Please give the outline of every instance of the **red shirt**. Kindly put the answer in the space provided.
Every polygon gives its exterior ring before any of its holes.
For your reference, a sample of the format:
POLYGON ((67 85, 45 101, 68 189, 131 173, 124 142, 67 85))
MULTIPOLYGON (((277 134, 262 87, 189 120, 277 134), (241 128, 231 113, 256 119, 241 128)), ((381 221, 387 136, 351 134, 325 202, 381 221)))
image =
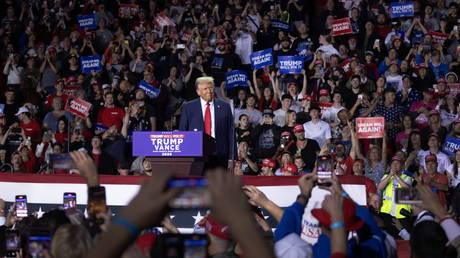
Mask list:
POLYGON ((66 133, 56 133, 55 136, 56 142, 63 144, 68 141, 68 134, 66 133))
POLYGON ((92 153, 92 157, 93 156, 96 167, 99 168, 99 158, 101 154, 98 154, 92 153))
POLYGON ((23 122, 20 123, 20 127, 24 130, 25 135, 31 137, 31 140, 33 144, 34 142, 34 146, 41 141, 42 134, 40 126, 36 121, 31 120, 28 124, 24 124, 23 122))
POLYGON ((29 160, 23 163, 22 168, 24 170, 28 172, 29 173, 35 173, 37 172, 36 169, 37 162, 34 151, 30 150, 29 151, 29 160))
POLYGON ((342 168, 345 172, 345 175, 350 175, 352 174, 352 170, 354 162, 354 160, 350 157, 352 156, 349 156, 344 160, 339 161, 339 163, 342 168))
POLYGON ((117 107, 106 107, 102 109, 101 109, 98 114, 98 120, 97 118, 98 123, 100 123, 104 126, 109 127, 113 125, 117 126, 118 130, 121 130, 122 122, 125 114, 123 110, 121 108, 117 107))
POLYGON ((430 188, 435 189, 438 196, 441 202, 445 207, 446 203, 446 200, 445 191, 442 191, 438 189, 432 185, 425 183, 425 179, 429 177, 431 177, 431 181, 437 183, 448 185, 448 178, 444 175, 437 172, 432 176, 430 174, 426 174, 422 175, 422 180, 424 185, 428 185, 430 188))
POLYGON ((51 107, 52 106, 52 102, 55 97, 61 97, 63 105, 65 105, 67 101, 68 97, 67 95, 63 94, 60 96, 59 96, 55 94, 51 94, 50 96, 49 94, 46 100, 45 104, 47 107, 51 107))

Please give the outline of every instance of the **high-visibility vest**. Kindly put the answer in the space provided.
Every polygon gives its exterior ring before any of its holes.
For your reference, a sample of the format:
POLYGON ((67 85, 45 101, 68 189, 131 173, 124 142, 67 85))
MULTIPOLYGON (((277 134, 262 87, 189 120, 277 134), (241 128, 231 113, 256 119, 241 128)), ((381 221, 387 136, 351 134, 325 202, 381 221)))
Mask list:
MULTIPOLYGON (((382 195, 382 200, 383 198, 382 205, 380 212, 383 213, 390 214, 390 215, 399 219, 401 218, 405 218, 405 216, 401 215, 400 212, 401 209, 405 209, 409 211, 410 211, 410 209, 411 205, 407 204, 396 204, 394 197, 393 180, 397 180, 392 176, 382 195)), ((411 177, 407 175, 403 174, 400 176, 402 180, 408 184, 410 184, 411 177)), ((397 188, 401 188, 401 186, 398 181, 398 183, 397 188)))

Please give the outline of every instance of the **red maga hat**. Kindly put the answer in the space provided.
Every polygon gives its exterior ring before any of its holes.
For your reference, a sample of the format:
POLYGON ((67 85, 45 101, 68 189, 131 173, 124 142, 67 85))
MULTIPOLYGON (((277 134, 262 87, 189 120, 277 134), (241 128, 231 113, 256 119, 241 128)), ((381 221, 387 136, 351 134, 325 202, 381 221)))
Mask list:
MULTIPOLYGON (((343 212, 345 228, 347 231, 351 231, 356 230, 360 228, 364 225, 364 221, 356 216, 356 206, 354 202, 348 198, 343 198, 343 212)), ((331 225, 331 217, 329 213, 322 208, 318 208, 320 209, 315 209, 311 210, 312 215, 317 219, 320 223, 329 228, 331 225)))

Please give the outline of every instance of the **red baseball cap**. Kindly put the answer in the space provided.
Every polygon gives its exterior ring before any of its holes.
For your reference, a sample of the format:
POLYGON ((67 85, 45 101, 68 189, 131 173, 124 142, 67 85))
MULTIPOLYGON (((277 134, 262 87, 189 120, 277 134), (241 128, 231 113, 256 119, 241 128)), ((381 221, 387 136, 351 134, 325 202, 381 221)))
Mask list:
POLYGON ((313 98, 309 95, 307 94, 301 99, 303 100, 307 100, 311 101, 312 99, 313 98))
POLYGON ((294 133, 303 132, 305 131, 303 125, 299 124, 298 124, 294 126, 294 133))
POLYGON ((404 162, 404 160, 399 156, 396 155, 392 157, 392 162, 395 161, 397 161, 401 163, 402 165, 404 162))
POLYGON ((423 62, 421 63, 418 65, 417 64, 417 69, 422 69, 422 68, 426 69, 427 68, 425 63, 423 62))
POLYGON ((275 162, 274 160, 270 158, 265 158, 267 159, 264 159, 261 165, 263 167, 268 167, 275 168, 275 162))
POLYGON ((440 83, 446 83, 446 80, 442 77, 440 77, 437 81, 438 85, 440 83))
POLYGON ((281 137, 291 137, 291 133, 287 131, 281 133, 281 137))
POLYGON ((392 65, 398 65, 398 62, 396 61, 391 61, 390 63, 390 67, 392 65))
POLYGON ((215 236, 222 239, 228 240, 232 240, 232 238, 230 235, 229 231, 228 226, 224 226, 218 223, 208 214, 200 221, 199 226, 204 227, 206 231, 215 236))
MULTIPOLYGON (((343 212, 345 228, 347 231, 351 231, 356 230, 360 228, 364 225, 364 221, 356 216, 356 206, 354 202, 348 198, 343 198, 343 212)), ((329 213, 322 208, 318 208, 320 209, 315 209, 311 210, 312 215, 317 219, 320 223, 329 228, 331 225, 331 217, 329 213)))
POLYGON ((437 162, 437 156, 433 154, 430 154, 426 156, 425 159, 425 163, 430 162, 437 162))
POLYGON ((55 80, 55 85, 57 85, 57 84, 62 82, 63 84, 64 80, 62 78, 58 78, 60 79, 55 80))
POLYGON ((314 65, 322 65, 323 63, 323 61, 322 60, 318 60, 314 62, 314 65))
POLYGON ((292 163, 286 163, 284 167, 280 169, 280 172, 289 172, 291 174, 296 174, 298 169, 296 165, 292 163))
POLYGON ((329 91, 326 89, 322 89, 319 91, 319 95, 321 96, 325 96, 329 95, 329 91))

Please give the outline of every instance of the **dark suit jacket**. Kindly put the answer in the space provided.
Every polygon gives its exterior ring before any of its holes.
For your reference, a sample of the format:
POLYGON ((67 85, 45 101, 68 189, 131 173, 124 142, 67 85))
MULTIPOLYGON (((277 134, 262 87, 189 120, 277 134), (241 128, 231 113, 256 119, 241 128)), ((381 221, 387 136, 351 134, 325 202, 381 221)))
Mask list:
MULTIPOLYGON (((216 154, 220 156, 228 157, 230 160, 234 142, 233 139, 233 116, 229 104, 219 99, 214 99, 214 108, 215 120, 212 125, 215 129, 216 143, 216 154)), ((200 99, 198 98, 185 103, 182 110, 179 128, 182 131, 192 131, 196 130, 204 132, 204 122, 200 99)))

